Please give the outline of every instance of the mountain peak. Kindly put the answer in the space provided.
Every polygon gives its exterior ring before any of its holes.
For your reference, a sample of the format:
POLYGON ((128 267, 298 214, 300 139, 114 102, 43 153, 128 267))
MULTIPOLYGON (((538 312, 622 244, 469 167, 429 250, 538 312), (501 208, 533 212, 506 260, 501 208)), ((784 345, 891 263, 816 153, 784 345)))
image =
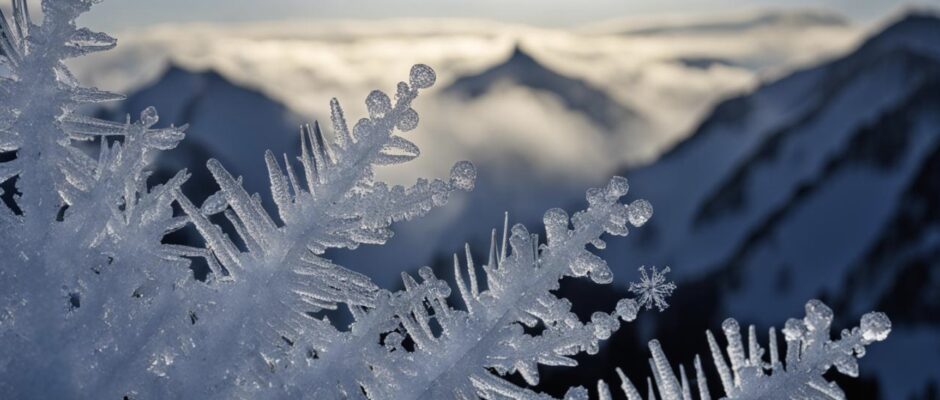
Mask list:
POLYGON ((260 91, 234 83, 213 69, 195 70, 169 62, 161 76, 151 84, 131 94, 113 113, 113 119, 121 120, 124 114, 135 115, 148 106, 155 106, 160 115, 160 126, 190 124, 186 139, 175 151, 164 154, 159 162, 161 168, 172 171, 187 168, 194 173, 193 182, 211 182, 204 167, 209 148, 213 156, 230 165, 237 164, 246 168, 231 168, 244 174, 246 188, 252 191, 262 191, 268 186, 263 159, 263 149, 271 149, 275 154, 286 153, 291 154, 298 137, 296 133, 301 119, 284 105, 270 98, 260 91))
POLYGON ((539 65, 538 61, 536 60, 522 48, 520 44, 517 43, 513 48, 509 58, 503 64, 530 64, 539 65))
POLYGON ((233 86, 237 86, 230 81, 214 69, 196 69, 185 67, 173 62, 168 62, 162 74, 157 78, 156 82, 179 79, 196 80, 206 82, 221 83, 233 86))
POLYGON ((504 83, 554 95, 569 109, 584 113, 592 122, 608 131, 623 127, 626 122, 635 122, 640 119, 637 113, 621 104, 605 92, 580 79, 563 75, 542 64, 516 43, 507 59, 477 74, 460 77, 445 89, 445 93, 454 94, 469 98, 476 98, 486 94, 504 83))

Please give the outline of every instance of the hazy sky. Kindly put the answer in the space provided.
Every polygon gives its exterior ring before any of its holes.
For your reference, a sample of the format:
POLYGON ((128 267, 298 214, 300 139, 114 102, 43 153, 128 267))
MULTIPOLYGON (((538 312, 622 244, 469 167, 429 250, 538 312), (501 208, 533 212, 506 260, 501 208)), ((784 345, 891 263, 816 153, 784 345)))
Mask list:
POLYGON ((828 0, 820 1, 798 0, 470 0, 193 0, 107 0, 97 6, 84 21, 95 28, 112 30, 164 22, 203 21, 236 21, 293 19, 357 19, 403 17, 449 17, 482 18, 549 26, 575 25, 600 20, 626 16, 644 16, 668 14, 710 14, 749 9, 809 7, 832 10, 860 21, 869 21, 884 16, 905 5, 912 4, 940 7, 940 0, 828 0))

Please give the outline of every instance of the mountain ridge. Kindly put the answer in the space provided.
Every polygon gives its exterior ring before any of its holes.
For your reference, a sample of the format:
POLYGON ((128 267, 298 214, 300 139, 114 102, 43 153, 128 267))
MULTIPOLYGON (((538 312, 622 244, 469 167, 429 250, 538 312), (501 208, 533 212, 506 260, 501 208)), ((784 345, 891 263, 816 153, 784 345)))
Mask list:
POLYGON ((751 30, 772 27, 798 29, 817 27, 840 27, 850 25, 851 21, 841 14, 820 8, 776 9, 754 10, 732 13, 717 14, 708 16, 687 16, 679 15, 671 16, 633 17, 626 19, 604 21, 586 26, 581 29, 591 32, 626 35, 643 35, 647 36, 688 33, 741 33, 751 30))

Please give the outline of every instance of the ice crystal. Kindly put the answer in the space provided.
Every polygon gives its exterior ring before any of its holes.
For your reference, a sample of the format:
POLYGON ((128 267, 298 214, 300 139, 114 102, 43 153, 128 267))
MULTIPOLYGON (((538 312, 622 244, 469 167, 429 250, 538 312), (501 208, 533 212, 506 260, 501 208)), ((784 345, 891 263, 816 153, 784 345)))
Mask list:
MULTIPOLYGON (((753 325, 748 328, 747 351, 743 342, 739 324, 735 319, 727 319, 721 326, 727 341, 727 360, 715 337, 708 331, 707 336, 712 358, 725 394, 724 399, 766 399, 770 400, 807 399, 829 400, 846 399, 845 394, 836 383, 827 381, 824 375, 834 366, 838 372, 855 378, 859 374, 857 359, 865 356, 865 346, 886 339, 891 330, 891 323, 885 314, 878 312, 867 313, 863 316, 859 327, 843 330, 838 340, 832 340, 829 334, 834 312, 819 300, 811 300, 805 305, 806 315, 802 320, 792 319, 787 321, 783 330, 786 346, 785 360, 779 359, 776 328, 769 329, 769 354, 758 344, 756 330, 753 325)), ((659 342, 653 339, 648 345, 653 356, 650 362, 655 384, 648 383, 650 393, 655 388, 662 400, 691 400, 693 392, 698 392, 698 399, 711 399, 703 368, 697 355, 694 360, 697 388, 690 387, 684 366, 679 367, 680 378, 676 377, 659 342)), ((630 380, 619 370, 622 390, 629 400, 640 400, 639 392, 630 380)), ((600 383, 601 398, 611 398, 606 383, 600 383)), ((658 398, 651 395, 648 399, 658 398)))
POLYGON ((639 267, 641 278, 640 282, 630 282, 629 291, 639 296, 639 304, 645 307, 646 309, 650 309, 654 306, 663 311, 668 308, 668 304, 665 299, 669 297, 676 288, 675 284, 666 280, 665 274, 670 272, 670 268, 666 266, 660 273, 655 266, 650 268, 650 275, 647 274, 645 267, 639 267))
MULTIPOLYGON (((621 203, 630 186, 622 177, 586 192, 587 208, 571 215, 557 208, 544 213, 544 239, 507 220, 500 243, 494 230, 486 263, 478 267, 468 247, 462 259, 455 255, 453 287, 426 267, 402 276, 404 289, 392 292, 379 287, 368 278, 326 258, 327 250, 385 243, 392 235, 391 224, 420 217, 445 204, 452 193, 474 189, 476 170, 469 162, 456 162, 446 179, 420 179, 410 186, 391 186, 375 179, 374 167, 407 163, 421 152, 403 133, 416 129, 420 119, 411 102, 437 80, 432 68, 417 64, 391 97, 377 90, 365 96, 368 115, 350 128, 338 100, 330 101, 332 134, 324 134, 317 123, 302 126, 298 158, 264 154, 276 216, 263 207, 260 194, 251 193, 216 159, 206 164, 220 189, 197 206, 182 189, 189 173, 181 171, 165 182, 150 182, 149 163, 158 152, 173 149, 184 136, 186 127, 153 128, 160 118, 154 108, 141 110, 138 121, 111 122, 79 114, 80 106, 121 98, 77 83, 63 60, 114 47, 116 40, 74 24, 97 0, 43 0, 41 25, 31 19, 26 0, 13 0, 12 16, 0 15, 0 161, 0 184, 11 180, 17 190, 0 209, 0 248, 4 262, 0 272, 0 398, 306 398, 325 399, 550 398, 536 391, 540 366, 577 366, 574 355, 599 352, 600 344, 644 309, 664 309, 674 286, 656 269, 629 288, 638 298, 621 299, 612 312, 597 309, 586 322, 572 312, 572 303, 556 294, 561 279, 588 279, 597 284, 612 284, 613 270, 592 251, 605 248, 604 235, 626 236, 629 225, 642 226, 652 215, 652 206, 644 200, 621 203), (170 244, 167 234, 191 228, 203 242, 199 247, 170 244), (204 282, 193 279, 188 267, 195 258, 206 262, 212 271, 204 282), (328 314, 349 319, 348 328, 329 319, 328 314), (524 385, 506 378, 514 373, 522 377, 524 385)), ((820 377, 830 366, 854 376, 864 345, 886 338, 891 322, 882 314, 869 314, 837 343, 827 340, 831 311, 813 302, 804 321, 790 321, 784 331, 790 348, 784 370, 771 343, 771 363, 764 363, 754 339, 745 359, 735 322, 725 323, 731 370, 719 353, 716 364, 729 397, 837 392, 820 377)), ((685 371, 680 366, 681 384, 671 371, 657 341, 650 344, 659 394, 670 399, 689 393, 685 371)), ((585 388, 571 388, 565 398, 586 399, 585 388)), ((640 396, 625 377, 623 389, 632 400, 640 396)), ((601 397, 609 395, 608 386, 600 384, 601 397)), ((707 386, 699 379, 700 392, 707 397, 707 386)))

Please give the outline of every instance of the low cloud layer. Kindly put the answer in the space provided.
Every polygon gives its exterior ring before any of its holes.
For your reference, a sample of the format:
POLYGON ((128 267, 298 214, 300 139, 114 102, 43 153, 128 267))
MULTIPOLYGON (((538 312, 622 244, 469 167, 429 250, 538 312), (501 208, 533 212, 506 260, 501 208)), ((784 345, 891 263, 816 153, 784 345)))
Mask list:
POLYGON ((406 79, 411 65, 424 62, 438 70, 438 85, 415 104, 422 117, 422 125, 413 135, 426 154, 410 166, 390 174, 394 180, 411 181, 415 176, 444 175, 455 159, 470 159, 480 163, 525 162, 535 164, 546 176, 574 179, 605 174, 620 165, 645 162, 684 136, 720 98, 748 90, 766 77, 806 65, 845 51, 860 39, 863 30, 844 24, 769 24, 750 27, 746 35, 738 31, 682 31, 665 34, 623 34, 629 26, 609 25, 603 29, 555 30, 490 22, 455 20, 403 20, 378 22, 258 23, 243 25, 203 25, 162 26, 120 34, 117 50, 75 61, 75 71, 82 80, 99 87, 126 93, 154 81, 170 62, 192 69, 214 69, 236 83, 259 90, 309 119, 327 117, 329 98, 340 97, 351 119, 365 113, 362 98, 375 87, 393 93, 396 81, 406 79), (459 77, 476 73, 504 60, 517 44, 545 66, 565 75, 589 82, 640 114, 650 123, 640 131, 606 132, 587 121, 582 114, 568 111, 552 94, 507 84, 476 100, 461 100, 444 96, 439 90, 459 77))

